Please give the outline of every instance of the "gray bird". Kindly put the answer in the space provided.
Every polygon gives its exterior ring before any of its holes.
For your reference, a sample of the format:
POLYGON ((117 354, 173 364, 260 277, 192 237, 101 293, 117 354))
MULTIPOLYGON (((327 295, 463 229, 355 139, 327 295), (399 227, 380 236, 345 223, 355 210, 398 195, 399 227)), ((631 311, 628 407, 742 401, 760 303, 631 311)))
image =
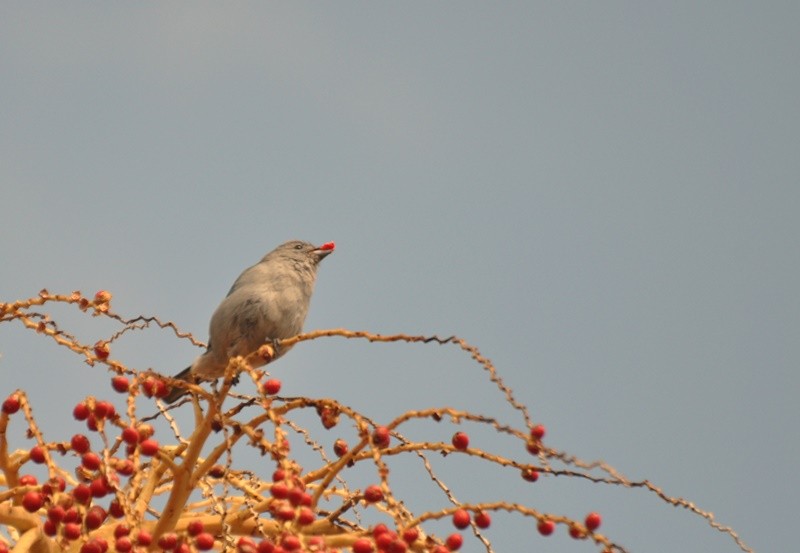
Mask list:
MULTIPOLYGON (((308 310, 315 282, 319 262, 334 251, 334 244, 330 242, 318 247, 304 241, 288 241, 264 256, 259 263, 248 268, 237 278, 227 295, 212 315, 209 327, 209 343, 206 351, 196 359, 194 363, 174 377, 185 381, 210 380, 223 376, 230 358, 241 355, 245 356, 255 351, 264 343, 296 336, 301 332, 308 310)), ((172 403, 188 392, 184 389, 174 387, 164 399, 168 403, 172 403)), ((285 347, 276 352, 276 358, 286 353, 290 348, 285 347)))

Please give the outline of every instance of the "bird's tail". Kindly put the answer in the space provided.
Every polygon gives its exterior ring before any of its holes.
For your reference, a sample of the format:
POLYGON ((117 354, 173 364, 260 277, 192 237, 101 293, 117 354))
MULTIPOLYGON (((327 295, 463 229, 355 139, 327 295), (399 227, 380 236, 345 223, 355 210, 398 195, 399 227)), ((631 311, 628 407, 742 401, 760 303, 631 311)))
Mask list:
MULTIPOLYGON (((185 388, 179 387, 172 387, 168 395, 162 399, 167 403, 172 404, 188 392, 185 388)), ((192 366, 191 365, 172 378, 189 382, 193 381, 191 374, 191 370, 192 366)))

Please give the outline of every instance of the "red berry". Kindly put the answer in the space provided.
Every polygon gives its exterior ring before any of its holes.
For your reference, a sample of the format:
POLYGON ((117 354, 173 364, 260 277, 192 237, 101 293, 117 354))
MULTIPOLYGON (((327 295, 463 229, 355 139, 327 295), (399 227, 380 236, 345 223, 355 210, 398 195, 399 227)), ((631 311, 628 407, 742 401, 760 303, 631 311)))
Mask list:
POLYGON ((187 528, 187 533, 191 536, 196 536, 204 531, 204 523, 200 520, 193 520, 188 523, 187 528))
POLYGON ((533 469, 527 468, 522 470, 522 478, 530 482, 536 482, 539 477, 539 472, 533 469))
POLYGON ((90 486, 91 493, 93 497, 97 498, 101 498, 107 495, 112 491, 108 481, 106 478, 101 476, 96 478, 91 481, 90 486))
POLYGON ((546 427, 540 424, 533 427, 530 432, 531 437, 536 440, 541 440, 544 436, 546 432, 546 427))
POLYGON ((254 540, 245 536, 243 536, 238 539, 236 543, 237 547, 237 553, 255 553, 257 545, 254 540))
POLYGON ((158 398, 164 398, 170 394, 170 388, 168 384, 162 380, 159 379, 156 386, 155 391, 155 396, 158 398))
POLYGON ((90 442, 88 438, 84 435, 80 434, 75 434, 71 439, 71 446, 74 451, 79 454, 84 454, 88 452, 90 448, 90 442))
POLYGON ((143 546, 149 546, 152 542, 152 535, 148 531, 144 530, 139 530, 136 540, 137 544, 143 546))
POLYGON ((118 500, 116 498, 110 502, 108 511, 110 515, 114 518, 122 518, 125 514, 124 510, 118 500))
POLYGON ((94 346, 94 352, 98 359, 103 360, 107 359, 110 353, 110 349, 107 342, 101 340, 96 342, 94 346))
POLYGON ((11 395, 3 402, 2 407, 2 411, 7 414, 13 414, 17 412, 20 407, 20 403, 19 399, 17 395, 11 395))
MULTIPOLYGON (((48 519, 49 520, 45 520, 42 526, 43 531, 46 535, 51 537, 56 535, 58 529, 57 524, 52 521, 48 519)), ((0 552, 2 549, 0 546, 0 552)))
POLYGON ((115 540, 115 550, 121 553, 126 553, 132 550, 133 544, 132 540, 127 536, 122 536, 115 540))
POLYGON ((90 540, 92 541, 87 542, 82 545, 80 549, 80 553, 103 553, 102 548, 98 542, 94 540, 90 540))
POLYGON ((27 474, 23 475, 19 479, 19 485, 24 486, 35 486, 38 482, 36 478, 32 475, 27 474))
POLYGON ((411 527, 413 528, 408 528, 402 532, 402 538, 406 543, 411 544, 417 540, 419 536, 419 530, 415 527, 411 527))
POLYGON ((555 524, 552 520, 540 520, 537 526, 539 533, 544 536, 548 536, 552 534, 555 528, 555 524))
POLYGON ((84 518, 84 522, 88 530, 92 530, 96 529, 100 527, 107 516, 106 511, 102 507, 96 506, 92 506, 87 512, 84 518))
POLYGON ((134 445, 138 443, 140 438, 140 434, 138 430, 134 427, 127 427, 122 431, 121 436, 122 440, 127 444, 134 445))
POLYGON ((456 432, 452 438, 452 443, 455 448, 462 451, 467 449, 469 442, 469 438, 467 434, 463 432, 456 432))
POLYGON ((540 442, 532 439, 529 439, 526 443, 526 448, 529 453, 533 455, 538 455, 541 450, 541 446, 540 442))
POLYGON ((389 532, 389 531, 388 527, 384 524, 382 523, 378 523, 372 530, 372 535, 377 538, 381 534, 389 532))
POLYGON ((149 376, 143 381, 142 385, 145 396, 150 397, 157 396, 155 397, 162 398, 169 394, 169 388, 163 380, 150 376, 149 376))
POLYGON ((447 537, 446 542, 447 548, 451 551, 456 551, 462 546, 463 542, 463 538, 461 534, 457 533, 453 533, 447 537))
POLYGON ((222 478, 225 474, 226 470, 223 465, 213 465, 209 471, 209 476, 213 478, 222 478))
POLYGON ((476 514, 474 519, 476 524, 479 528, 484 529, 488 528, 491 524, 491 518, 489 514, 485 511, 481 511, 476 514))
POLYGON ((275 550, 275 545, 267 539, 258 542, 257 553, 273 553, 275 550))
POLYGON ((178 538, 177 534, 173 533, 169 533, 161 535, 158 541, 158 546, 160 549, 169 551, 175 549, 178 543, 178 538))
POLYGON ((100 458, 96 453, 92 452, 88 452, 82 455, 81 464, 87 469, 92 471, 97 470, 101 466, 102 462, 100 458))
POLYGON ((359 538, 354 541, 351 547, 353 553, 372 553, 374 550, 373 542, 367 538, 359 538))
POLYGON ((285 483, 281 482, 275 482, 271 487, 270 491, 272 496, 278 499, 286 499, 289 494, 289 488, 285 483))
POLYGON ((154 456, 158 453, 159 447, 159 442, 153 439, 145 439, 140 444, 140 450, 143 455, 150 456, 154 456))
POLYGON ((290 551, 294 551, 298 550, 302 546, 301 542, 297 536, 291 535, 285 535, 281 541, 281 545, 285 550, 290 551))
POLYGON ((325 429, 330 429, 334 427, 338 424, 340 415, 340 410, 336 408, 325 407, 318 409, 318 413, 320 417, 320 421, 325 429))
POLYGON ((142 389, 145 396, 149 398, 153 396, 155 393, 156 379, 149 376, 142 381, 142 389))
POLYGON ((107 401, 99 401, 95 403, 94 411, 94 415, 98 418, 105 418, 112 419, 116 416, 116 411, 114 405, 107 401))
POLYGON ((387 530, 387 531, 376 536, 375 541, 377 548, 381 551, 385 551, 389 549, 391 545, 397 538, 396 532, 387 530))
POLYGON ((126 376, 119 375, 112 378, 111 381, 112 388, 116 391, 120 393, 126 393, 129 391, 130 387, 129 379, 126 376))
POLYGON ((66 511, 63 519, 63 523, 82 523, 82 515, 79 513, 77 508, 73 507, 69 507, 66 511))
POLYGON ((267 395, 274 395, 279 393, 282 384, 281 380, 272 378, 265 381, 262 388, 264 393, 267 395))
POLYGON ((585 533, 583 529, 580 525, 574 524, 569 527, 569 534, 572 538, 577 539, 581 539, 585 537, 585 533))
POLYGON ((43 506, 44 502, 44 496, 41 492, 37 491, 30 491, 25 493, 22 499, 22 504, 25 509, 29 512, 33 513, 39 510, 43 506))
POLYGON ((88 406, 84 403, 78 403, 73 410, 73 416, 75 419, 80 421, 85 420, 89 417, 90 413, 88 406))
POLYGON ((30 457, 33 462, 39 464, 45 463, 46 459, 45 448, 38 445, 31 448, 30 453, 30 457))
POLYGON ((297 520, 298 524, 304 525, 311 524, 316 518, 315 514, 310 508, 306 507, 302 507, 299 511, 297 520))
POLYGON ((292 521, 295 516, 295 509, 290 505, 285 503, 279 507, 276 514, 277 518, 284 521, 292 521))
POLYGON ((349 449, 349 447, 346 441, 342 439, 337 439, 333 446, 334 453, 339 457, 346 455, 349 449))
POLYGON ((64 519, 66 512, 65 508, 60 505, 56 505, 48 508, 47 515, 48 519, 55 523, 59 523, 64 519))
POLYGON ((63 529, 63 536, 68 540, 75 540, 79 538, 81 534, 81 525, 75 522, 65 522, 63 529))
POLYGON ((335 248, 335 243, 333 242, 328 242, 319 247, 319 249, 325 251, 330 250, 334 250, 335 248))
POLYGON ((292 487, 294 488, 289 489, 287 497, 289 501, 293 506, 297 506, 301 504, 303 496, 305 492, 301 488, 297 487, 292 487))
POLYGON ((194 541, 195 545, 199 550, 203 551, 212 549, 214 545, 214 538, 211 534, 206 532, 202 532, 195 537, 194 541))
POLYGON ((470 514, 467 510, 463 509, 459 509, 454 512, 452 517, 452 521, 455 527, 459 529, 464 529, 470 525, 470 514))
POLYGON ((82 524, 79 522, 66 522, 63 526, 62 534, 66 540, 76 540, 80 538, 82 529, 82 524))
POLYGON ((592 512, 587 515, 585 520, 585 524, 588 530, 593 532, 600 527, 602 520, 600 514, 596 512, 592 512))
POLYGON ((76 501, 81 504, 86 504, 90 501, 91 497, 91 490, 89 486, 82 483, 77 485, 73 489, 72 494, 76 501))
POLYGON ((88 417, 86 421, 87 427, 89 430, 94 432, 98 431, 98 419, 93 414, 88 417))
POLYGON ((114 529, 114 537, 117 538, 130 535, 130 529, 127 525, 123 524, 118 524, 114 529))
POLYGON ((384 426, 378 426, 374 431, 372 436, 374 444, 378 447, 388 447, 390 443, 391 438, 389 429, 384 426))
POLYGON ((383 493, 379 485, 371 485, 366 488, 364 492, 364 497, 366 501, 372 503, 380 501, 383 499, 383 493))

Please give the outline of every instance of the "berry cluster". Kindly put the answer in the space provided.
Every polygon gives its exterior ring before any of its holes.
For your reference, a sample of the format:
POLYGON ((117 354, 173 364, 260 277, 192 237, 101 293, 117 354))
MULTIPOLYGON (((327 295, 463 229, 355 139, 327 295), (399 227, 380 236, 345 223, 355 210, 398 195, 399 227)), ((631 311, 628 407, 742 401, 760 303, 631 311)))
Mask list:
MULTIPOLYGON (((47 441, 39 429, 25 391, 17 390, 3 401, 0 419, 0 483, 9 489, 0 491, 8 505, 0 502, 0 553, 8 553, 8 536, 19 536, 34 527, 39 550, 92 553, 233 551, 247 553, 448 553, 461 550, 476 535, 488 542, 494 530, 493 517, 500 511, 531 521, 530 532, 550 537, 561 527, 565 535, 594 544, 604 553, 622 550, 599 532, 602 517, 594 511, 580 519, 541 511, 521 504, 499 501, 461 503, 428 460, 469 457, 486 468, 531 482, 557 475, 653 489, 652 484, 632 483, 610 468, 599 479, 590 471, 595 466, 545 445, 546 427, 534 423, 478 349, 455 337, 389 336, 342 330, 323 331, 295 338, 300 341, 335 335, 378 342, 401 341, 458 345, 490 374, 490 382, 522 418, 522 431, 496 418, 448 407, 410 410, 383 424, 333 398, 283 397, 281 381, 262 371, 251 356, 232 359, 213 395, 192 387, 196 401, 168 406, 161 402, 175 382, 152 371, 136 371, 111 358, 111 345, 128 331, 142 330, 151 322, 177 331, 173 324, 142 316, 128 321, 110 312, 111 295, 101 290, 91 300, 80 295, 54 296, 43 290, 37 298, 0 306, 0 323, 14 320, 70 349, 91 365, 108 368, 116 402, 89 396, 73 406, 72 417, 86 428, 62 441, 47 441), (55 326, 47 314, 30 311, 49 302, 61 302, 123 324, 123 329, 88 346, 55 326), (420 459, 438 494, 426 499, 440 503, 431 511, 411 512, 406 494, 390 469, 390 461, 400 455, 420 459), (475 424, 515 439, 518 449, 510 456, 497 454, 481 433, 467 434, 475 424), (450 425, 431 441, 414 441, 409 421, 443 424, 450 425), (35 442, 26 448, 9 447, 7 428, 12 421, 27 422, 28 437, 35 442), (231 390, 234 379, 249 375, 255 392, 249 396, 231 390), (319 462, 303 468, 293 449, 296 443, 319 462), (177 421, 192 415, 189 432, 182 432, 177 421), (335 427, 352 435, 330 436, 335 427), (47 469, 41 483, 33 473, 47 469)), ((671 504, 686 506, 687 502, 658 493, 671 504)))

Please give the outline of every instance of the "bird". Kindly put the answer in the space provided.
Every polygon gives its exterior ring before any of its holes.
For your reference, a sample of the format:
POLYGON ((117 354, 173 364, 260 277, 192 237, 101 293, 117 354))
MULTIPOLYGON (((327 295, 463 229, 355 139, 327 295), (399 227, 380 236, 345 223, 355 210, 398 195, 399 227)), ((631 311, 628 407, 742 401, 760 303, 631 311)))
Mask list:
MULTIPOLYGON (((176 375, 174 379, 192 382, 200 380, 211 380, 222 377, 231 357, 246 356, 265 344, 294 336, 302 332, 314 287, 319 263, 336 249, 334 243, 330 242, 317 246, 305 241, 291 240, 277 247, 265 255, 259 262, 243 271, 212 315, 209 325, 209 340, 207 348, 191 365, 176 375)), ((185 388, 173 386, 163 401, 173 403, 188 392, 185 388)), ((273 360, 285 354, 291 347, 277 347, 273 360)))

